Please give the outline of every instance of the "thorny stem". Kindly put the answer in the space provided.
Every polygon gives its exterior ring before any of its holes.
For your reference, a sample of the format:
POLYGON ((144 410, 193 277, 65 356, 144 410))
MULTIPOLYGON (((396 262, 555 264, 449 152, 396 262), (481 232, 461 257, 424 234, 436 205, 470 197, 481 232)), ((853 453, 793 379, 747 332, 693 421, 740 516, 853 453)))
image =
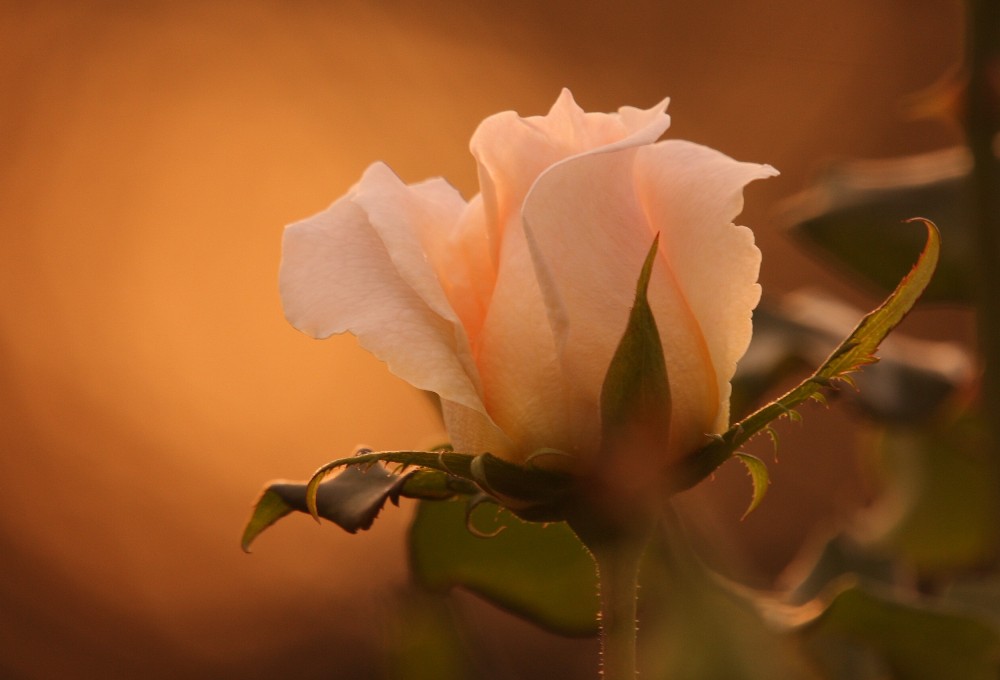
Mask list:
POLYGON ((982 405, 989 431, 989 445, 994 466, 1000 470, 1000 430, 995 419, 1000 410, 1000 278, 997 274, 1000 269, 1000 196, 997 191, 1000 181, 1000 167, 994 146, 1000 130, 1000 14, 1000 0, 970 0, 968 4, 967 30, 968 42, 968 98, 966 104, 966 134, 974 165, 970 185, 972 200, 972 219, 978 278, 978 334, 984 367, 982 405))
POLYGON ((636 676, 638 570, 643 547, 628 543, 598 544, 591 549, 597 563, 600 594, 601 676, 604 680, 634 680, 636 676))
POLYGON ((639 566, 656 524, 654 514, 633 507, 631 513, 602 512, 600 506, 583 508, 581 512, 573 512, 568 519, 570 526, 595 558, 599 584, 601 659, 601 677, 605 680, 635 680, 637 651, 637 607, 639 566))

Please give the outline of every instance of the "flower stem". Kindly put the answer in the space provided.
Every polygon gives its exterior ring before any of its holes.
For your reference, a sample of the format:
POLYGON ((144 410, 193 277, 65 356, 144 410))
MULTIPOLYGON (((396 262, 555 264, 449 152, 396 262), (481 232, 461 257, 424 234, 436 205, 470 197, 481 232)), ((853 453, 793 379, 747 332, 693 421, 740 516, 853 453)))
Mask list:
POLYGON ((567 518, 571 527, 593 556, 597 567, 600 609, 599 618, 601 646, 601 677, 605 680, 636 680, 638 572, 641 560, 656 525, 655 514, 632 507, 633 512, 618 513, 605 507, 591 505, 578 508, 567 518))
POLYGON ((600 594, 601 676, 604 680, 634 680, 636 675, 637 611, 638 579, 639 565, 644 546, 628 542, 616 543, 600 543, 591 549, 597 564, 600 594))
POLYGON ((996 275, 1000 262, 1000 198, 997 194, 997 187, 1000 183, 1000 164, 995 147, 997 137, 1000 133, 1000 61, 1000 2, 996 0, 970 0, 968 4, 967 31, 968 53, 967 59, 968 83, 968 99, 965 106, 967 139, 974 161, 970 186, 972 195, 974 248, 978 277, 978 332, 983 364, 982 389, 982 409, 986 417, 988 443, 994 470, 1000 472, 1000 429, 994 415, 1000 411, 1000 278, 996 275))

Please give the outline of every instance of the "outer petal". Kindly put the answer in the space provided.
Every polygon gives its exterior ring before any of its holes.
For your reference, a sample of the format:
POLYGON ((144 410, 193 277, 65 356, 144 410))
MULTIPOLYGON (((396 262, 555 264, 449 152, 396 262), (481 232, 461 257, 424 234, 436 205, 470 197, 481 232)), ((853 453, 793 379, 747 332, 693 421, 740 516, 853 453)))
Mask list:
MULTIPOLYGON (((563 380, 572 384, 572 413, 578 414, 578 435, 597 445, 600 435, 599 395, 610 360, 625 328, 642 262, 656 233, 636 196, 632 173, 637 149, 626 149, 605 153, 590 154, 567 160, 541 176, 525 202, 524 217, 538 275, 542 284, 562 366, 563 380)), ((671 449, 676 453, 690 444, 692 430, 701 435, 715 419, 718 403, 715 376, 702 333, 675 280, 668 262, 661 256, 653 270, 649 294, 658 322, 672 393, 671 449)))
POLYGON ((519 447, 506 456, 518 463, 535 449, 542 447, 571 449, 574 445, 564 384, 545 305, 535 276, 523 231, 518 228, 509 231, 504 241, 497 287, 476 350, 486 408, 496 423, 519 447))
MULTIPOLYGON (((363 346, 389 365, 392 371, 418 388, 434 391, 444 398, 485 414, 474 372, 470 372, 464 333, 450 309, 430 267, 420 265, 420 252, 403 252, 414 247, 414 238, 403 233, 426 217, 414 208, 397 213, 398 223, 383 222, 376 230, 369 215, 357 201, 359 194, 367 197, 362 202, 372 202, 377 186, 366 186, 366 178, 348 194, 319 214, 286 228, 283 240, 283 257, 280 272, 280 291, 287 319, 297 328, 317 339, 348 331, 356 335, 363 346), (397 242, 385 242, 378 231, 401 239, 397 242)), ((416 188, 411 198, 418 203, 422 189, 416 188)))
POLYGON ((510 112, 486 119, 473 137, 471 148, 479 161, 483 204, 493 236, 497 276, 490 307, 475 346, 486 406, 497 424, 520 446, 513 458, 523 457, 539 446, 582 452, 599 444, 590 433, 595 419, 580 418, 574 382, 565 379, 563 363, 559 359, 549 317, 520 220, 520 206, 536 177, 563 159, 599 147, 606 150, 651 143, 668 127, 669 119, 664 112, 666 101, 647 111, 623 107, 618 114, 584 114, 565 89, 548 116, 522 119, 510 112))
POLYGON ((418 294, 436 314, 456 323, 458 319, 443 289, 437 268, 432 264, 431 253, 436 259, 445 256, 442 252, 450 233, 466 206, 465 202, 453 187, 440 178, 429 180, 413 185, 405 185, 390 168, 382 163, 373 163, 365 172, 352 193, 352 201, 366 213, 370 225, 384 245, 398 273, 418 294))
MULTIPOLYGON (((574 412, 583 413, 587 436, 596 437, 599 420, 597 405, 604 374, 624 329, 642 259, 656 233, 661 233, 660 253, 650 286, 650 299, 658 322, 672 393, 670 460, 686 454, 727 418, 730 371, 748 341, 750 312, 760 294, 755 283, 759 256, 748 230, 733 228, 729 222, 740 207, 732 200, 749 180, 774 171, 739 163, 706 149, 725 163, 713 168, 692 168, 688 158, 672 158, 673 142, 654 146, 588 154, 560 163, 541 176, 525 202, 524 219, 567 381, 576 380, 574 412)), ((704 148, 684 144, 677 148, 704 148)))
POLYGON ((576 103, 568 89, 564 89, 547 115, 522 118, 512 111, 497 114, 484 120, 473 135, 469 148, 478 161, 480 186, 487 214, 491 219, 490 225, 495 259, 499 260, 499 245, 505 229, 512 219, 517 219, 521 204, 537 177, 549 167, 566 158, 598 148, 623 142, 631 146, 652 143, 668 128, 670 120, 665 111, 668 99, 647 110, 623 106, 617 114, 585 113, 576 103))
POLYGON ((751 181, 778 175, 770 165, 738 162, 713 149, 683 141, 667 141, 641 150, 636 159, 636 191, 654 229, 662 232, 661 248, 676 276, 677 283, 701 329, 715 370, 720 402, 719 411, 709 432, 722 432, 729 424, 730 383, 738 360, 746 351, 752 332, 752 311, 760 300, 760 287, 756 284, 760 262, 760 253, 748 228, 731 224, 743 207, 743 188, 751 181))

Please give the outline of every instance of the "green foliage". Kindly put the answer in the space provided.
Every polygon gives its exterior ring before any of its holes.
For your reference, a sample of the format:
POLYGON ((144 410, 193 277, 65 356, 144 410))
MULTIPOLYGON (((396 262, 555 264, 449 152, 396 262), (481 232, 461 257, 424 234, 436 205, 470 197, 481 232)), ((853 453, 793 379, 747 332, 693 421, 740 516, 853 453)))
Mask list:
POLYGON ((430 592, 415 586, 401 592, 392 607, 389 628, 390 634, 386 636, 387 677, 393 680, 464 680, 474 676, 472 659, 469 658, 466 642, 461 635, 460 625, 447 597, 440 593, 430 592))
POLYGON ((763 499, 770 483, 768 468, 764 462, 755 456, 740 452, 734 454, 737 459, 744 464, 751 478, 753 490, 752 500, 744 514, 743 518, 750 514, 760 503, 763 499))
POLYGON ((250 552, 250 545, 261 533, 282 518, 293 512, 294 508, 284 500, 283 495, 269 486, 263 492, 255 504, 250 518, 244 530, 241 540, 241 547, 246 552, 250 552))
POLYGON ((922 219, 926 227, 927 240, 924 250, 914 267, 882 305, 864 317, 854 331, 837 347, 820 368, 804 381, 775 401, 768 404, 737 423, 698 452, 678 465, 674 472, 672 481, 676 489, 685 489, 699 482, 732 456, 740 446, 778 418, 795 414, 794 408, 826 388, 834 386, 839 382, 852 384, 850 373, 878 360, 875 353, 879 345, 892 329, 899 324, 920 297, 933 276, 939 258, 940 236, 934 224, 922 219))
MULTIPOLYGON (((334 522, 350 533, 369 528, 387 500, 397 503, 407 476, 391 474, 381 466, 375 466, 365 469, 353 468, 317 488, 315 517, 322 517, 334 522)), ((280 519, 295 510, 303 512, 307 511, 306 496, 307 485, 290 482, 274 482, 267 487, 256 504, 243 536, 242 546, 245 551, 257 536, 280 519)))
POLYGON ((926 577, 984 565, 997 549, 996 510, 1000 505, 996 492, 1000 486, 995 465, 988 455, 986 426, 979 417, 967 415, 955 421, 933 423, 921 429, 887 429, 880 438, 876 452, 883 489, 874 506, 863 517, 864 536, 874 549, 896 554, 926 577))
MULTIPOLYGON (((784 379, 821 363, 850 329, 835 333, 831 319, 840 319, 850 313, 850 306, 826 296, 800 290, 777 302, 765 301, 754 312, 754 333, 748 350, 740 362, 733 380, 732 412, 745 414, 760 404, 767 392, 784 379), (801 309, 809 309, 808 315, 800 314, 801 309)), ((868 417, 878 422, 902 425, 923 425, 966 383, 966 376, 942 370, 932 348, 926 354, 887 347, 882 348, 880 361, 855 376, 858 390, 848 390, 842 395, 868 417)))
POLYGON ((473 480, 471 469, 473 456, 445 450, 437 451, 392 451, 375 453, 362 449, 356 455, 335 460, 320 467, 309 480, 306 487, 306 506, 315 519, 319 519, 319 511, 317 505, 317 496, 320 485, 330 472, 339 467, 363 466, 370 467, 378 463, 393 463, 404 469, 411 467, 418 467, 448 474, 460 479, 473 480))
POLYGON ((723 679, 728 680, 819 680, 794 637, 772 627, 761 616, 758 600, 752 593, 720 578, 705 567, 693 553, 675 526, 655 539, 640 571, 640 677, 685 680, 723 679))
POLYGON ((389 473, 378 461, 359 467, 350 467, 333 479, 319 484, 316 489, 314 512, 307 506, 307 483, 273 482, 267 486, 255 505, 242 537, 241 546, 248 552, 251 543, 265 530, 292 512, 312 512, 313 516, 331 521, 350 533, 369 529, 387 500, 397 504, 400 497, 423 499, 447 499, 459 494, 472 494, 477 488, 458 479, 436 470, 411 470, 403 474, 389 473))
POLYGON ((787 571, 783 580, 790 584, 783 598, 788 604, 801 605, 818 598, 829 590, 831 584, 846 576, 865 584, 871 583, 889 586, 897 580, 899 567, 889 555, 870 550, 849 532, 841 532, 827 538, 822 543, 808 546, 795 561, 793 568, 787 571))
POLYGON ((481 506, 470 520, 484 531, 488 523, 483 521, 492 509, 496 514, 489 520, 490 530, 503 529, 492 538, 480 538, 467 531, 466 506, 461 501, 446 502, 421 502, 410 532, 410 555, 413 574, 420 584, 437 591, 462 586, 501 607, 554 632, 572 636, 595 635, 598 606, 594 563, 587 551, 565 523, 543 523, 524 522, 505 510, 490 506, 481 506))
MULTIPOLYGON (((572 478, 566 474, 528 466, 524 467, 504 461, 489 453, 475 454, 447 451, 388 451, 384 452, 362 452, 354 456, 338 459, 324 465, 315 472, 306 487, 306 506, 317 520, 320 515, 317 505, 318 493, 324 478, 334 469, 340 467, 369 467, 378 463, 394 463, 402 470, 417 466, 423 473, 432 471, 445 476, 434 483, 438 487, 444 485, 458 493, 470 495, 482 491, 495 496, 520 516, 533 521, 557 521, 562 519, 562 505, 571 486, 572 478)), ((432 490, 416 497, 431 499, 441 495, 432 490)), ((417 486, 411 485, 403 489, 417 493, 417 486)))
POLYGON ((855 680, 868 677, 891 677, 897 680, 995 680, 1000 672, 1000 638, 995 628, 965 611, 915 602, 905 602, 856 586, 849 586, 837 593, 820 614, 801 627, 801 634, 827 666, 828 676, 836 680, 855 680), (846 643, 871 654, 866 663, 877 675, 860 675, 854 656, 844 653, 846 643))
POLYGON ((971 202, 968 188, 971 160, 967 149, 957 147, 927 154, 884 160, 845 163, 830 169, 811 190, 793 199, 789 210, 792 233, 813 249, 834 260, 880 292, 889 292, 921 250, 921 236, 899 224, 908 217, 921 215, 948 228, 938 274, 923 296, 929 301, 969 303, 973 300, 972 268, 967 264, 973 261, 971 202))

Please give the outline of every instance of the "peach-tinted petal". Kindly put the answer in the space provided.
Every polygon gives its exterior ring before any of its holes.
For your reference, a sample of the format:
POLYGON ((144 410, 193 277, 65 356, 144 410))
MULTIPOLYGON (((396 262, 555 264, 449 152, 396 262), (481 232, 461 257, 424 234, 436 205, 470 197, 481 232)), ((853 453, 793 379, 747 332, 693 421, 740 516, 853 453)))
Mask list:
POLYGON ((380 236, 400 274, 438 314, 455 322, 458 328, 466 330, 459 342, 464 345, 477 332, 483 321, 495 278, 489 255, 485 220, 479 196, 467 205, 455 188, 442 179, 437 178, 411 185, 405 185, 389 167, 380 162, 369 167, 355 190, 354 201, 366 211, 371 225, 380 236))
POLYGON ((382 163, 374 163, 366 171, 352 193, 352 201, 366 213, 369 223, 384 245, 398 273, 435 313, 453 322, 458 320, 441 285, 436 268, 431 264, 430 255, 441 257, 442 247, 466 206, 465 202, 454 188, 441 179, 435 179, 412 185, 405 185, 390 168, 382 163))
POLYGON ((462 332, 453 321, 436 312, 413 285, 414 271, 407 272, 410 282, 401 274, 364 210, 354 202, 356 188, 323 212, 286 228, 283 240, 283 255, 280 276, 280 290, 286 316, 295 327, 314 337, 321 338, 348 331, 356 335, 363 346, 389 365, 390 370, 417 387, 438 393, 441 397, 485 412, 474 380, 461 356, 468 351, 463 345, 462 332))
MULTIPOLYGON (((545 294, 563 373, 574 384, 572 412, 579 415, 581 435, 593 439, 599 436, 600 421, 598 403, 604 376, 627 322, 642 261, 656 234, 635 194, 632 171, 637 150, 628 148, 606 153, 587 154, 563 162, 540 177, 525 203, 524 217, 536 267, 545 294)), ((656 312, 672 393, 672 416, 671 449, 677 456, 713 423, 719 406, 714 373, 701 331, 676 282, 668 263, 662 256, 654 266, 649 296, 656 312)))
POLYGON ((521 459, 540 447, 565 448, 571 447, 572 431, 569 427, 566 396, 552 334, 522 231, 514 228, 507 233, 500 256, 500 270, 491 304, 476 349, 476 360, 479 367, 486 407, 495 422, 519 446, 511 458, 521 459))
POLYGON ((704 441, 704 434, 723 430, 728 420, 729 381, 749 339, 751 311, 760 297, 756 280, 760 257, 749 230, 730 224, 742 205, 742 189, 749 181, 774 174, 770 167, 736 162, 714 151, 686 143, 666 142, 652 146, 612 151, 601 150, 571 158, 551 168, 540 177, 524 203, 524 220, 565 376, 575 381, 573 413, 594 413, 607 366, 624 329, 642 259, 656 233, 660 234, 660 254, 650 284, 650 297, 663 343, 672 395, 671 458, 684 455, 704 441))
POLYGON ((537 177, 549 167, 566 158, 598 148, 622 142, 632 145, 651 144, 669 127, 669 117, 665 112, 668 99, 647 110, 624 107, 614 114, 586 113, 576 104, 569 90, 564 89, 547 115, 522 118, 510 111, 494 115, 483 121, 472 137, 470 148, 478 162, 480 186, 487 214, 491 219, 489 226, 494 247, 494 259, 499 257, 499 244, 508 225, 517 218, 521 203, 537 177))
POLYGON ((442 412, 445 425, 450 438, 450 442, 456 451, 476 454, 488 452, 507 459, 517 459, 517 448, 513 443, 493 422, 489 417, 479 411, 448 400, 442 400, 442 412))
POLYGON ((711 428, 711 432, 719 432, 728 427, 730 384, 738 360, 746 351, 752 332, 752 311, 760 299, 760 286, 756 283, 760 264, 760 256, 750 229, 731 223, 743 208, 743 189, 751 181, 777 175, 771 166, 736 161, 719 152, 697 144, 671 140, 639 150, 635 171, 637 193, 653 228, 661 232, 661 249, 700 328, 715 368, 719 397, 719 411, 711 428))
POLYGON ((448 238, 437 244, 437 249, 428 251, 453 307, 460 317, 471 345, 475 346, 488 309, 496 278, 496 267, 490 252, 487 221, 483 208, 481 195, 477 195, 468 204, 455 224, 448 238))
POLYGON ((550 311, 542 297, 520 219, 520 205, 537 177, 562 160, 598 149, 609 150, 652 143, 669 125, 665 101, 647 111, 626 107, 615 114, 587 114, 578 107, 566 89, 545 117, 520 118, 511 111, 489 118, 477 129, 470 146, 479 163, 483 207, 486 212, 497 272, 489 310, 475 347, 486 406, 498 425, 519 445, 523 454, 541 446, 580 451, 596 448, 592 418, 579 418, 574 406, 580 398, 575 381, 564 378, 564 366, 557 352, 549 318, 550 311))

